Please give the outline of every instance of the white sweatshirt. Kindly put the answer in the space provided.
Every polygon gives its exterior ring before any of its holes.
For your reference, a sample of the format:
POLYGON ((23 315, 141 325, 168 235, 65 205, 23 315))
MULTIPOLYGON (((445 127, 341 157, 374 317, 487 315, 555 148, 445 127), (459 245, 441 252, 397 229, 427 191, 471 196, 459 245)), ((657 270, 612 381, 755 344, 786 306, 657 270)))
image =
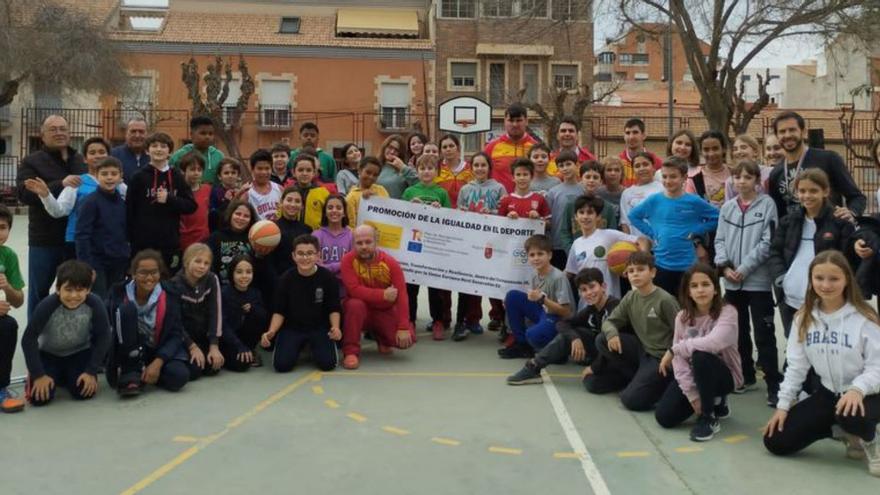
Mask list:
POLYGON ((787 345, 787 355, 788 367, 779 392, 777 408, 787 411, 796 401, 811 365, 816 371, 824 387, 834 393, 841 394, 851 389, 856 389, 866 396, 880 393, 880 326, 864 317, 855 307, 848 303, 830 315, 814 309, 813 314, 814 322, 808 330, 804 340, 799 342, 797 330, 800 318, 796 318, 787 345))

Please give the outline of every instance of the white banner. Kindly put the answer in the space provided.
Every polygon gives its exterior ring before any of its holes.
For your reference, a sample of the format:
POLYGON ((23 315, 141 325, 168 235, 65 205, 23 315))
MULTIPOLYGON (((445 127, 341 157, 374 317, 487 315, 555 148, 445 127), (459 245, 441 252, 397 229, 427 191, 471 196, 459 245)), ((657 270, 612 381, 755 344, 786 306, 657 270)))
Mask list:
POLYGON ((544 232, 543 221, 524 219, 514 220, 495 215, 487 215, 445 208, 436 208, 426 205, 372 196, 369 200, 361 200, 358 213, 358 221, 372 225, 380 232, 378 246, 396 259, 403 269, 407 282, 425 286, 502 299, 509 290, 526 288, 534 270, 528 265, 526 253, 523 246, 526 239, 532 235, 544 232))

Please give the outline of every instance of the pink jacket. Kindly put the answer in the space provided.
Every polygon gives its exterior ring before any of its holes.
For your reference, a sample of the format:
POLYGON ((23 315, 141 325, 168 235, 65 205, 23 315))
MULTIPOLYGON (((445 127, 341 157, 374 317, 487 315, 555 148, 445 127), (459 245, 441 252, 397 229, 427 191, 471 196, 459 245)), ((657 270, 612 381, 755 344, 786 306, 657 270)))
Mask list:
POLYGON ((699 396, 694 380, 690 357, 696 350, 718 355, 731 372, 736 387, 742 386, 743 380, 740 357, 738 350, 738 331, 737 310, 731 305, 725 304, 717 320, 713 320, 708 316, 697 317, 692 325, 683 320, 683 311, 676 316, 672 350, 674 357, 672 362, 675 377, 682 391, 689 401, 697 400, 699 396))

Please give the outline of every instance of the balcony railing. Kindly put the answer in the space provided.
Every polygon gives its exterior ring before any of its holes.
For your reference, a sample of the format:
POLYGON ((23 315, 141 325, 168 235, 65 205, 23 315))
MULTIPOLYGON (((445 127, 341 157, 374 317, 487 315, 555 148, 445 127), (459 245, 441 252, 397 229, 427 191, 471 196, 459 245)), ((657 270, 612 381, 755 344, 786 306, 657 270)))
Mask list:
POLYGON ((292 114, 290 105, 260 105, 259 110, 259 128, 262 130, 290 130, 292 126, 292 114))

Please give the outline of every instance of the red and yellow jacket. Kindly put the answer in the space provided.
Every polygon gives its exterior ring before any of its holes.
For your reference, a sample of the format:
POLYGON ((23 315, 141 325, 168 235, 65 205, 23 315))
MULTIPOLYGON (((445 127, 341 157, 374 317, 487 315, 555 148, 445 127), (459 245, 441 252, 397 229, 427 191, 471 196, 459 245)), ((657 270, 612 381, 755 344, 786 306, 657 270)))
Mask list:
MULTIPOLYGON (((506 133, 486 144, 484 151, 492 159, 492 178, 504 186, 509 194, 514 190, 514 185, 512 173, 510 167, 515 159, 520 158, 528 158, 528 153, 532 146, 539 142, 529 134, 525 134, 521 140, 514 142, 506 133)), ((548 167, 548 174, 553 174, 548 167)))
POLYGON ((406 290, 406 282, 400 265, 394 258, 382 251, 377 250, 374 259, 367 263, 358 258, 356 251, 350 251, 341 260, 341 277, 348 297, 362 300, 369 307, 382 310, 394 308, 397 318, 397 330, 405 330, 410 329, 408 301, 406 290), (384 290, 391 286, 397 287, 398 296, 395 302, 388 302, 384 297, 384 290))

